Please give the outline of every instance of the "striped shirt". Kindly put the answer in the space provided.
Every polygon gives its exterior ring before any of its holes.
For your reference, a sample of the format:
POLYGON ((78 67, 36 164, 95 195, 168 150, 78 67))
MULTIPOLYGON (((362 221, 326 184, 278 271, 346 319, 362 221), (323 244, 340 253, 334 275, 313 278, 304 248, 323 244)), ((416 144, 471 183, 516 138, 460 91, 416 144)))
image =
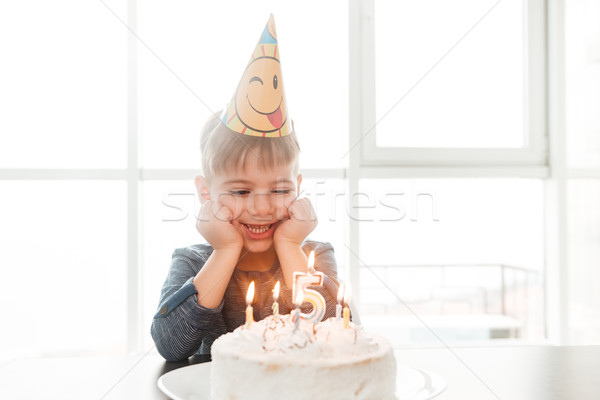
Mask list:
MULTIPOLYGON (((158 351, 168 361, 178 361, 196 354, 209 354, 212 343, 217 337, 233 330, 244 323, 246 306, 245 302, 246 292, 251 281, 255 282, 254 320, 258 321, 272 314, 272 291, 276 282, 280 281, 281 289, 279 300, 280 314, 288 314, 292 309, 292 288, 286 287, 282 269, 277 259, 268 271, 244 271, 235 269, 228 284, 221 304, 216 308, 212 309, 201 306, 198 302, 197 295, 193 280, 213 251, 209 244, 198 244, 184 248, 176 249, 173 254, 170 270, 162 287, 158 310, 152 321, 151 334, 158 351)), ((312 249, 315 253, 315 269, 325 274, 323 286, 310 286, 323 296, 326 302, 325 319, 335 315, 337 288, 338 290, 337 270, 333 248, 330 244, 313 241, 304 241, 303 251, 308 254, 312 249)), ((301 308, 302 312, 309 312, 312 306, 306 304, 301 308)))

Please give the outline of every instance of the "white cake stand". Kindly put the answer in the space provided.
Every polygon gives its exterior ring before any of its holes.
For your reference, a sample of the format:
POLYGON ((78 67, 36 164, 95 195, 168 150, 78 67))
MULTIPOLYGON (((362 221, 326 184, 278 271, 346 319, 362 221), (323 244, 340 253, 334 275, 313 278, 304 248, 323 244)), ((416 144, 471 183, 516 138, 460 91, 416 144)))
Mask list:
MULTIPOLYGON (((211 363, 209 362, 183 367, 169 372, 161 376, 158 381, 158 387, 164 394, 175 400, 210 400, 210 373, 211 363)), ((446 382, 441 376, 425 371, 402 365, 397 365, 397 389, 396 393, 398 400, 425 400, 433 398, 444 390, 446 386, 446 382)))

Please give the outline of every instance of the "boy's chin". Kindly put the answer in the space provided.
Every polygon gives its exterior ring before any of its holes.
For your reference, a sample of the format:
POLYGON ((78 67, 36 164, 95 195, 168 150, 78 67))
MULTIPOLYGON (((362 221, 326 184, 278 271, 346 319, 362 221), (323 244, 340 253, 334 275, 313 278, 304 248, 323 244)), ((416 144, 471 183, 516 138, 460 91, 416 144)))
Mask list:
POLYGON ((265 252, 269 250, 273 247, 273 242, 272 238, 264 239, 256 241, 252 240, 244 240, 244 250, 253 253, 261 253, 265 252))

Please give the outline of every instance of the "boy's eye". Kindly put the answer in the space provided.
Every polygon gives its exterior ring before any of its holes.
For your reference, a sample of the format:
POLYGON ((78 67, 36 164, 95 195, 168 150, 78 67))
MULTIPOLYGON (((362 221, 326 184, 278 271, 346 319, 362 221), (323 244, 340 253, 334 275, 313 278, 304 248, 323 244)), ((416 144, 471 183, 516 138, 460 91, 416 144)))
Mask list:
POLYGON ((230 191, 230 193, 236 196, 244 196, 249 194, 251 192, 248 190, 234 190, 230 191))
POLYGON ((272 191, 272 193, 279 194, 287 194, 291 192, 291 190, 289 189, 276 189, 272 191))

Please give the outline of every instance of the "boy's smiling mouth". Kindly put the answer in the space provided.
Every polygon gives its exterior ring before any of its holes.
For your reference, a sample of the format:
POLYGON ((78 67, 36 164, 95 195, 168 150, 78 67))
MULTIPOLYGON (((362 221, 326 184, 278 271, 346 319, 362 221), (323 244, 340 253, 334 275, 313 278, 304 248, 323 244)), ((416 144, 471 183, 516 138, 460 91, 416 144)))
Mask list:
POLYGON ((273 224, 261 225, 255 225, 243 224, 245 227, 253 233, 263 233, 267 231, 271 226, 273 224))
POLYGON ((240 223, 240 224, 248 237, 253 240, 265 239, 271 236, 275 229, 277 223, 261 224, 252 224, 240 223))

